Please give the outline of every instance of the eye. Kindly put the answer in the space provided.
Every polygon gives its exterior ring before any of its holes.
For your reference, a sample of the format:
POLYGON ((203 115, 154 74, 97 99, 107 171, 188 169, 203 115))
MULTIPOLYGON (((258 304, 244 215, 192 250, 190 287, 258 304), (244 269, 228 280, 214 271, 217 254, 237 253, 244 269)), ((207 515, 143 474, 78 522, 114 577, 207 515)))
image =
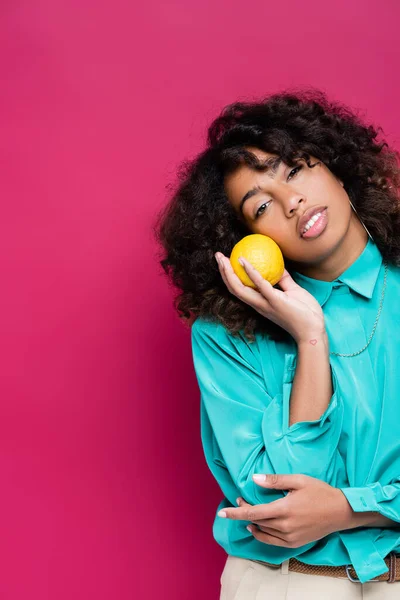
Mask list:
POLYGON ((264 213, 260 213, 260 210, 265 206, 270 206, 268 205, 272 202, 271 201, 264 203, 263 203, 256 212, 255 216, 255 220, 256 219, 262 214, 264 213))
POLYGON ((288 181, 289 179, 292 174, 292 173, 296 173, 295 174, 303 168, 303 166, 301 165, 296 166, 298 167, 293 168, 290 172, 288 176, 288 181))

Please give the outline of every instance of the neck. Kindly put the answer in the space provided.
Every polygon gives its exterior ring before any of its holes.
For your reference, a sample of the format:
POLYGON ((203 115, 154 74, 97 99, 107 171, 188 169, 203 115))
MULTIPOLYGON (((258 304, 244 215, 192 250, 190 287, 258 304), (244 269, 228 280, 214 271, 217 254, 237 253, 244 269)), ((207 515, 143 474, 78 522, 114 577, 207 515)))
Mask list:
POLYGON ((368 241, 368 235, 357 216, 353 212, 345 237, 331 253, 317 264, 312 265, 296 264, 295 269, 298 272, 308 277, 326 281, 332 281, 339 277, 361 254, 364 250, 368 241))

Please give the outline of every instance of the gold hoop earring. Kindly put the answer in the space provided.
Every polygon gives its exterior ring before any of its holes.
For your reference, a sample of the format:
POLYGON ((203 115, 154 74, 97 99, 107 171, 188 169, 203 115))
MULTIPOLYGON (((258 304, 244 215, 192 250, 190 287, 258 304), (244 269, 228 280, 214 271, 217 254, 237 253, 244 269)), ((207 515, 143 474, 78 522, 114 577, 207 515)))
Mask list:
POLYGON ((358 214, 358 213, 355 208, 350 199, 349 200, 350 204, 356 214, 362 225, 366 231, 369 237, 372 241, 374 241, 372 236, 368 230, 364 223, 358 214))

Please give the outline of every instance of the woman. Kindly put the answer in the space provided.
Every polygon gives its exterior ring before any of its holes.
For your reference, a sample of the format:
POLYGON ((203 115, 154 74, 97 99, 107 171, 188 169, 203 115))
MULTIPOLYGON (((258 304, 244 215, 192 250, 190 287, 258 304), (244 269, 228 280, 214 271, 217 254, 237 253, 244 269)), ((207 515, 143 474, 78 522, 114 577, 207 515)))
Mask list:
POLYGON ((167 255, 160 262, 180 291, 175 305, 183 320, 195 319, 191 329, 194 365, 201 395, 201 436, 206 460, 224 495, 214 521, 213 536, 228 554, 221 578, 221 599, 304 598, 399 598, 400 590, 400 376, 397 365, 400 354, 400 222, 398 153, 378 138, 379 131, 343 105, 331 101, 320 91, 274 93, 261 102, 233 103, 209 126, 207 148, 181 171, 181 181, 170 203, 159 217, 155 232, 167 255), (243 285, 230 267, 229 255, 235 243, 252 232, 269 236, 281 247, 286 268, 277 286, 273 287, 245 260, 243 264, 256 289, 243 285))

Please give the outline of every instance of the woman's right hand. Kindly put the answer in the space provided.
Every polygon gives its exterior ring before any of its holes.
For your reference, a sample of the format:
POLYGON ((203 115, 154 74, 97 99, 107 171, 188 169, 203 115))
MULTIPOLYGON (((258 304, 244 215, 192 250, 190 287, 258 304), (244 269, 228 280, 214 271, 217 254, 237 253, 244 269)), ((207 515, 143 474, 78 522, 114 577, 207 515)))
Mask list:
POLYGON ((322 309, 317 300, 306 290, 297 284, 286 269, 279 283, 281 290, 273 287, 247 260, 243 258, 244 266, 247 274, 257 287, 257 290, 243 284, 233 270, 230 260, 218 251, 215 256, 220 258, 219 268, 222 277, 229 291, 241 300, 250 305, 262 315, 275 323, 290 333, 297 344, 326 334, 324 317, 322 309))

